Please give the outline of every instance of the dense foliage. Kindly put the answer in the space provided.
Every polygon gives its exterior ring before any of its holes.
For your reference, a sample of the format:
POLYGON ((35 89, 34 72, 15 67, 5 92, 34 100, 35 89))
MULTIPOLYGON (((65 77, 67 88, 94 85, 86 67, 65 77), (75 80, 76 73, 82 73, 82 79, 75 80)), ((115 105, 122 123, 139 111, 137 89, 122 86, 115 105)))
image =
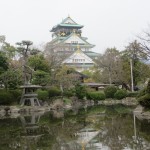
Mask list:
POLYGON ((9 90, 11 91, 0 90, 0 105, 7 105, 18 104, 21 97, 21 91, 17 90, 9 90))
POLYGON ((63 93, 63 95, 67 97, 71 97, 75 95, 75 89, 73 88, 69 89, 66 89, 63 93))
POLYGON ((4 54, 5 53, 0 52, 0 74, 4 72, 8 69, 8 65, 7 58, 4 54))
POLYGON ((119 100, 125 98, 127 96, 127 92, 124 90, 120 90, 122 89, 118 90, 117 91, 114 95, 115 98, 119 100))
POLYGON ((86 87, 82 85, 78 84, 75 86, 75 92, 76 96, 80 99, 83 99, 86 95, 86 87))
POLYGON ((49 98, 56 97, 57 96, 61 96, 62 93, 61 90, 60 90, 56 87, 51 87, 50 89, 49 87, 48 94, 49 98))
POLYGON ((86 96, 88 98, 86 99, 98 101, 99 100, 104 100, 106 98, 104 93, 102 92, 97 91, 93 92, 88 92, 86 96))
POLYGON ((129 97, 137 97, 139 93, 140 92, 130 92, 128 91, 126 96, 129 97))
POLYGON ((109 86, 105 88, 104 91, 104 92, 106 96, 106 98, 114 98, 114 94, 116 93, 117 89, 115 86, 109 86))
POLYGON ((150 79, 147 86, 147 88, 142 90, 138 96, 139 97, 138 100, 139 102, 142 106, 150 108, 150 79))
POLYGON ((38 99, 41 100, 46 101, 48 98, 49 94, 47 90, 39 90, 37 91, 38 97, 38 99))
MULTIPOLYGON (((100 100, 107 98, 115 98, 120 99, 126 96, 130 97, 134 97, 138 94, 136 92, 132 93, 128 92, 127 94, 121 90, 117 90, 117 88, 113 86, 106 87, 104 90, 104 93, 100 92, 96 92, 92 90, 88 92, 86 87, 81 85, 81 78, 80 74, 74 68, 70 68, 62 64, 62 60, 65 58, 58 59, 58 55, 54 53, 45 53, 33 47, 29 48, 26 54, 26 66, 24 66, 30 70, 30 74, 31 78, 30 83, 32 84, 44 86, 48 91, 39 90, 38 93, 39 99, 44 100, 48 98, 49 99, 53 97, 62 95, 67 97, 76 96, 80 99, 84 99, 87 95, 87 99, 100 100), (52 88, 47 89, 51 86, 52 88)), ((138 87, 139 84, 143 85, 148 78, 150 78, 150 68, 147 64, 142 61, 147 59, 147 55, 142 53, 141 44, 136 41, 132 41, 134 42, 128 44, 123 51, 120 51, 114 47, 115 48, 107 48, 104 54, 99 55, 95 61, 95 65, 92 71, 83 71, 89 78, 86 79, 86 82, 93 82, 104 83, 112 85, 120 85, 127 90, 131 90, 131 64, 133 69, 133 78, 134 86, 138 87)), ((18 91, 19 88, 24 82, 25 77, 23 69, 23 64, 25 62, 23 58, 24 51, 26 50, 24 46, 28 43, 28 47, 33 44, 31 41, 23 41, 17 44, 19 46, 13 46, 5 41, 4 37, 0 42, 1 45, 0 50, 0 88, 4 89, 9 92, 1 92, 1 96, 4 95, 8 95, 6 99, 4 98, 0 98, 2 105, 8 99, 8 104, 14 101, 14 94, 9 90, 14 90, 18 91), (12 101, 8 98, 12 96, 12 101)), ((137 95, 141 100, 139 100, 141 104, 146 101, 148 96, 145 96, 150 93, 150 89, 148 85, 147 89, 137 95), (143 97, 144 95, 146 100, 142 100, 142 95, 143 97)))

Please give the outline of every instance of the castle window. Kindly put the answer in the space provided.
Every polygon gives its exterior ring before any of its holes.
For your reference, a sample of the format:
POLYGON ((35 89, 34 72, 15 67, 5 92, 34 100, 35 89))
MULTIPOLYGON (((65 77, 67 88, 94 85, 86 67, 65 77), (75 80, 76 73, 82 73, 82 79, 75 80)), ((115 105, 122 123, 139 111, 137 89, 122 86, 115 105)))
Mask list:
POLYGON ((71 41, 72 44, 78 44, 78 41, 71 41))

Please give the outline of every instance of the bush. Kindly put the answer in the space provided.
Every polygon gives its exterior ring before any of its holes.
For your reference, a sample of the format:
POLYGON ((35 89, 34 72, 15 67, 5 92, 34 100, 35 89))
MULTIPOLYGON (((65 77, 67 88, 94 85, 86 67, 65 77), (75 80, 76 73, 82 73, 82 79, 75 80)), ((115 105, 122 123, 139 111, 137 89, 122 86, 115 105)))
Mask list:
POLYGON ((49 95, 48 91, 44 90, 39 90, 37 91, 38 97, 39 100, 43 100, 44 101, 48 99, 49 95))
POLYGON ((3 91, 1 91, 0 94, 0 105, 10 105, 12 102, 13 95, 9 92, 3 91))
POLYGON ((72 99, 64 98, 63 101, 65 104, 71 104, 72 101, 70 100, 72 99))
POLYGON ((115 86, 109 86, 105 88, 104 91, 104 92, 106 96, 106 98, 114 98, 114 94, 116 93, 117 89, 115 86))
POLYGON ((86 91, 89 92, 95 92, 96 90, 94 88, 86 87, 86 91))
POLYGON ((143 106, 149 108, 150 108, 150 82, 149 80, 147 87, 140 91, 138 95, 139 98, 138 99, 139 103, 143 106))
POLYGON ((12 97, 12 102, 15 103, 19 103, 20 99, 21 99, 22 91, 23 90, 10 90, 9 92, 11 93, 12 97))
POLYGON ((150 94, 148 94, 150 93, 146 94, 138 98, 138 102, 143 106, 146 107, 150 107, 150 94))
POLYGON ((48 90, 48 94, 49 98, 57 96, 61 96, 61 90, 60 90, 56 87, 52 87, 48 90))
POLYGON ((67 97, 71 97, 74 96, 75 92, 75 90, 73 89, 68 90, 64 91, 63 95, 67 97))
POLYGON ((127 97, 137 97, 139 93, 140 92, 128 92, 126 96, 127 97))
POLYGON ((101 92, 88 92, 87 95, 87 99, 88 99, 97 100, 95 101, 100 100, 104 100, 105 98, 105 94, 101 92))
POLYGON ((86 95, 86 87, 78 84, 78 85, 75 86, 75 93, 78 98, 79 99, 83 99, 86 95))
POLYGON ((117 91, 114 95, 115 98, 119 100, 125 98, 127 94, 125 90, 117 90, 117 91))
POLYGON ((147 94, 147 88, 145 88, 140 91, 139 92, 137 96, 138 97, 145 96, 143 95, 147 94))
POLYGON ((150 95, 150 81, 149 79, 147 86, 147 91, 146 89, 147 93, 149 93, 150 95))

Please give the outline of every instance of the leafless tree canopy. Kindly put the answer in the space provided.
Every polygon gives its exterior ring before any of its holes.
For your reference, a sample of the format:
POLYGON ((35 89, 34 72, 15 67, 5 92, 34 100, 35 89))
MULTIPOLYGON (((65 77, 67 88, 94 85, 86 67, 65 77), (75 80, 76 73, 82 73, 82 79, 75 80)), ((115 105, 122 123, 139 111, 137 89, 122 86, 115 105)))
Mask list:
POLYGON ((150 24, 148 28, 145 32, 144 30, 141 36, 138 36, 140 42, 141 48, 142 46, 141 52, 142 52, 147 55, 147 56, 150 60, 150 24))

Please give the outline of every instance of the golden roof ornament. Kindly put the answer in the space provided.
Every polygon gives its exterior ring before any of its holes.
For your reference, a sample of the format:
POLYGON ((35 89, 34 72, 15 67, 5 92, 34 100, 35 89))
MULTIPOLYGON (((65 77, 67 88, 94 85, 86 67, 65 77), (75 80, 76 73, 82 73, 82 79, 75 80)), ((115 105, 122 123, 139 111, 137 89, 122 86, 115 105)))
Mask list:
POLYGON ((77 45, 77 49, 76 53, 81 53, 81 50, 79 45, 77 45))

